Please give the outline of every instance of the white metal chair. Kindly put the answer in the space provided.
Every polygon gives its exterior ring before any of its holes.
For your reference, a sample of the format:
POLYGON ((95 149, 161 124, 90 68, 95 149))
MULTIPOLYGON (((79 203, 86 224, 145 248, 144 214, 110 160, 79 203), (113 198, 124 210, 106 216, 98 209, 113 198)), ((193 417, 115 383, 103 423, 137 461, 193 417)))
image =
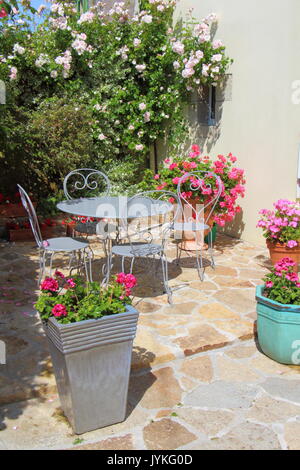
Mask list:
POLYGON ((26 191, 19 185, 17 185, 20 193, 22 203, 28 214, 29 221, 32 229, 33 234, 39 250, 39 259, 40 271, 38 280, 38 284, 40 284, 45 272, 47 260, 49 257, 49 276, 51 276, 53 258, 56 252, 65 252, 70 255, 70 261, 69 268, 71 268, 71 263, 73 259, 77 260, 77 264, 72 269, 76 268, 79 271, 83 266, 84 268, 86 277, 88 281, 92 281, 92 277, 91 262, 93 257, 93 253, 88 242, 68 237, 59 237, 43 240, 42 237, 38 220, 34 207, 26 191))
MULTIPOLYGON (((128 199, 126 207, 126 213, 122 219, 123 228, 130 243, 117 244, 112 246, 108 261, 107 277, 104 280, 104 284, 108 283, 113 263, 113 257, 120 257, 122 264, 122 271, 125 272, 125 259, 130 258, 130 273, 132 273, 134 262, 136 258, 157 258, 161 260, 164 289, 168 296, 169 303, 172 303, 172 290, 169 285, 168 280, 168 261, 166 255, 166 248, 170 233, 173 229, 173 219, 168 221, 168 215, 173 209, 169 201, 170 197, 177 201, 177 195, 173 193, 165 191, 154 190, 140 193, 128 199), (146 226, 143 226, 141 220, 147 220, 146 226), (148 201, 146 208, 145 204, 145 200, 148 201)), ((179 205, 176 203, 175 209, 179 211, 179 205)))
MULTIPOLYGON (((196 254, 197 268, 200 280, 204 280, 203 252, 204 248, 204 240, 205 232, 210 232, 211 228, 209 222, 223 189, 223 184, 221 178, 217 175, 210 171, 198 171, 187 173, 182 176, 178 182, 177 191, 178 200, 181 207, 179 219, 174 222, 174 230, 177 234, 177 238, 182 238, 182 234, 187 231, 195 233, 196 245, 197 245, 196 254), (200 190, 202 194, 207 196, 204 203, 192 203, 193 197, 187 197, 187 192, 192 194, 200 190)), ((215 269, 215 263, 213 253, 213 246, 211 233, 208 234, 209 246, 209 252, 211 260, 211 266, 215 269)), ((177 243, 177 259, 179 264, 182 251, 179 243, 177 243)))
MULTIPOLYGON (((110 193, 111 185, 107 175, 98 170, 87 168, 82 168, 71 171, 64 179, 63 186, 65 197, 70 200, 85 196, 88 191, 90 196, 106 196, 110 193)), ((84 223, 79 220, 74 227, 74 230, 86 236, 96 234, 97 221, 88 220, 84 223)))

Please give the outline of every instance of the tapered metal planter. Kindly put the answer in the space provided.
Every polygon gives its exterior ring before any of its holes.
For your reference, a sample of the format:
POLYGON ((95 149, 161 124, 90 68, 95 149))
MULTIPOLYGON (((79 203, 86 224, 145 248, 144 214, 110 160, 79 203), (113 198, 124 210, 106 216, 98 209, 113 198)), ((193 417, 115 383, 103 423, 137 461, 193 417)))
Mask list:
POLYGON ((64 413, 70 422, 75 433, 79 434, 123 421, 126 415, 127 396, 131 362, 132 346, 136 331, 139 312, 131 306, 127 306, 126 312, 121 314, 105 316, 96 320, 90 320, 62 325, 52 318, 48 321, 45 329, 49 344, 60 400, 64 413))
POLYGON ((257 322, 258 340, 262 350, 267 356, 280 363, 300 365, 300 305, 284 305, 263 296, 264 286, 256 286, 257 313, 257 322))

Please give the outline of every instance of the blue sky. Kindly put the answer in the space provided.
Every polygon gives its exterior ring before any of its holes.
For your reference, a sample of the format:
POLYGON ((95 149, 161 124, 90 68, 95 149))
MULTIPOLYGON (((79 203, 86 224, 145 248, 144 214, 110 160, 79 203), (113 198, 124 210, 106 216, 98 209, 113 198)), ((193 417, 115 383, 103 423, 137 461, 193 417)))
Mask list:
POLYGON ((34 8, 38 8, 41 4, 47 4, 47 1, 45 0, 44 2, 41 0, 31 0, 31 4, 34 8))

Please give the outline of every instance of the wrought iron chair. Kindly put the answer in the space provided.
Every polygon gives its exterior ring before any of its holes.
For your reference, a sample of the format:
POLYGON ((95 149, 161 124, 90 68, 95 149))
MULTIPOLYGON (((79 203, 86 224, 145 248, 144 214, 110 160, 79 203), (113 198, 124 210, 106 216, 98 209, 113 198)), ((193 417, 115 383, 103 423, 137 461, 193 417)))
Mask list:
MULTIPOLYGON (((215 269, 215 263, 213 253, 212 235, 210 234, 211 226, 209 223, 214 210, 223 190, 223 184, 221 178, 212 172, 208 171, 197 171, 195 172, 187 173, 183 175, 178 183, 177 190, 177 194, 180 207, 180 214, 179 219, 174 222, 174 229, 176 238, 182 238, 183 233, 188 231, 195 233, 195 240, 197 268, 200 280, 204 281, 203 251, 204 249, 204 237, 208 231, 209 253, 211 260, 211 266, 215 269), (192 202, 193 198, 187 196, 187 192, 192 193, 201 189, 202 193, 207 195, 207 200, 203 203, 192 202), (188 191, 185 189, 188 184, 188 191), (184 190, 181 188, 185 185, 184 190)), ((177 242, 177 261, 179 265, 182 250, 182 247, 177 242)))
POLYGON ((111 270, 113 266, 113 257, 121 257, 122 271, 125 272, 125 259, 130 258, 130 268, 129 272, 132 273, 135 259, 140 258, 156 259, 156 257, 161 260, 164 289, 168 296, 169 303, 172 303, 172 290, 169 285, 168 280, 168 261, 166 255, 166 248, 170 232, 173 230, 173 219, 168 221, 168 216, 175 206, 179 211, 179 205, 174 206, 169 200, 172 197, 175 202, 177 199, 177 195, 171 192, 155 190, 140 193, 128 199, 125 210, 127 211, 122 218, 123 229, 130 243, 126 243, 113 245, 108 260, 108 264, 107 275, 103 282, 105 285, 109 280, 111 270), (141 220, 147 219, 146 225, 143 227, 141 220), (144 205, 147 199, 147 207, 144 205))
POLYGON ((71 263, 74 257, 77 262, 75 268, 79 271, 83 266, 84 268, 86 277, 88 281, 92 281, 92 277, 91 262, 93 254, 88 242, 68 237, 59 237, 43 240, 42 237, 38 220, 34 207, 26 191, 19 185, 17 185, 20 193, 22 203, 28 214, 29 221, 32 229, 33 234, 39 250, 39 259, 40 271, 38 280, 38 284, 40 284, 45 272, 47 260, 49 257, 49 276, 51 276, 53 258, 56 252, 65 252, 70 255, 70 261, 69 268, 71 268, 71 263))
MULTIPOLYGON (((67 199, 76 199, 81 197, 88 191, 90 196, 99 196, 101 195, 106 196, 110 193, 111 185, 107 175, 98 170, 87 168, 82 168, 71 171, 64 179, 63 186, 64 193, 67 199)), ((96 234, 97 221, 93 221, 89 219, 84 222, 84 223, 79 220, 74 227, 73 232, 76 231, 87 236, 96 234)))

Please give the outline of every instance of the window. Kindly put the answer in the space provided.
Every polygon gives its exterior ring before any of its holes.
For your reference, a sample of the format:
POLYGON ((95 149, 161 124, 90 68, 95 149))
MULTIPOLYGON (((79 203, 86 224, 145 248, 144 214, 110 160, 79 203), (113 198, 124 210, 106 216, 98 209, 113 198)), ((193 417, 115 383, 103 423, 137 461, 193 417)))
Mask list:
POLYGON ((200 125, 207 126, 216 126, 216 87, 208 85, 210 86, 203 86, 200 91, 192 94, 191 99, 191 104, 193 108, 194 112, 194 117, 200 125))
POLYGON ((197 92, 192 92, 190 101, 191 107, 191 112, 192 120, 197 122, 200 126, 218 126, 222 113, 222 109, 224 102, 232 100, 232 74, 227 74, 218 86, 205 85, 197 92))

